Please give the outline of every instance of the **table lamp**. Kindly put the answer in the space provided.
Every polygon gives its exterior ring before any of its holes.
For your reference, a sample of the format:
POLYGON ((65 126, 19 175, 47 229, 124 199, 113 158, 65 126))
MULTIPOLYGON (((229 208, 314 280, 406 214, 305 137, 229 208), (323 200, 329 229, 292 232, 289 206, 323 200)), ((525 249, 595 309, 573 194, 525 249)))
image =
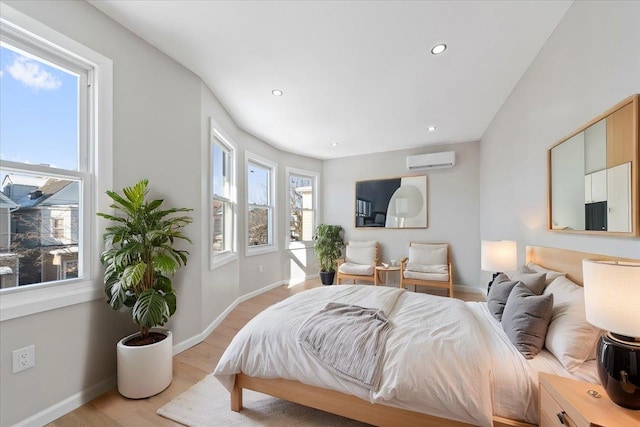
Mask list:
POLYGON ((514 241, 483 241, 481 243, 481 269, 485 271, 493 271, 494 273, 492 279, 488 284, 487 293, 488 293, 494 280, 499 273, 506 271, 512 271, 517 269, 517 243, 514 241))
POLYGON ((590 260, 584 259, 583 264, 584 290, 586 317, 588 322, 606 331, 600 338, 597 349, 597 364, 599 376, 603 387, 613 402, 625 408, 640 409, 640 339, 640 268, 640 263, 590 260))

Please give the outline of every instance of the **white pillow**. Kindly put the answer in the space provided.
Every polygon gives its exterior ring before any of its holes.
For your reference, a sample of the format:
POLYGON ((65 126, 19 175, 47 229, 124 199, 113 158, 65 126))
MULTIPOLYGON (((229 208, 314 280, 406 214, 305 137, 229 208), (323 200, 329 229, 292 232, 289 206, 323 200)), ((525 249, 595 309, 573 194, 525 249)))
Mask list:
POLYGON ((566 273, 547 269, 533 262, 526 263, 526 267, 535 272, 542 273, 542 272, 546 273, 546 278, 545 282, 547 286, 557 278, 566 276, 566 273))
POLYGON ((584 361, 595 358, 595 349, 601 330, 587 322, 585 313, 584 296, 584 289, 564 276, 559 276, 544 291, 542 295, 553 294, 554 298, 552 317, 545 340, 545 346, 562 364, 570 372, 575 372, 584 361))
POLYGON ((418 247, 410 246, 409 251, 409 258, 408 263, 412 264, 435 265, 444 265, 448 264, 447 257, 447 248, 440 248, 434 249, 423 247, 418 247))
POLYGON ((350 243, 346 248, 346 261, 352 263, 358 264, 373 265, 375 264, 376 252, 376 247, 366 246, 368 247, 352 246, 350 243))
POLYGON ((377 241, 349 241, 348 246, 355 247, 369 247, 373 246, 375 247, 377 243, 377 241))

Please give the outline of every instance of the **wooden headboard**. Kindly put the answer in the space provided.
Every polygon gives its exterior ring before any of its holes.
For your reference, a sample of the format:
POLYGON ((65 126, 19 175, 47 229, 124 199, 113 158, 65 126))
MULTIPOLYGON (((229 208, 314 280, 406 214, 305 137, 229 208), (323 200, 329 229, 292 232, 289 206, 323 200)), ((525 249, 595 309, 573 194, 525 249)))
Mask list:
POLYGON ((570 250, 546 247, 534 246, 526 246, 526 262, 534 262, 548 269, 564 272, 566 272, 568 278, 578 284, 583 285, 582 262, 583 258, 614 261, 627 261, 640 262, 640 260, 574 251, 570 250))

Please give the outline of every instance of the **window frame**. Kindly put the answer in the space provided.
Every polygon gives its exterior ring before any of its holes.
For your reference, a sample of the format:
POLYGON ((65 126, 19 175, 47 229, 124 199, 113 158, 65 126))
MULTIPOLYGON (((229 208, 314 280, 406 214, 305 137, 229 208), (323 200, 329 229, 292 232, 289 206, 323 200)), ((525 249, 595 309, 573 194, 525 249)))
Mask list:
MULTIPOLYGON (((297 241, 291 240, 289 231, 291 210, 289 196, 290 198, 289 187, 290 178, 292 175, 313 179, 313 188, 312 197, 313 209, 309 210, 313 212, 313 221, 312 228, 314 231, 318 223, 318 209, 320 173, 315 171, 300 169, 287 166, 286 171, 285 194, 287 194, 287 212, 286 227, 287 231, 285 237, 287 247, 291 248, 292 245, 303 245, 306 247, 313 247, 314 239, 297 241)), ((310 209, 299 209, 303 211, 310 209)))
POLYGON ((272 161, 245 150, 245 160, 244 164, 245 168, 245 233, 244 237, 245 245, 245 256, 247 257, 274 252, 278 251, 278 234, 277 227, 278 223, 277 196, 277 181, 278 175, 277 164, 272 161), (249 166, 250 162, 269 170, 268 196, 269 202, 265 205, 268 210, 268 240, 270 243, 263 245, 249 245, 249 211, 251 207, 263 208, 263 205, 253 205, 249 203, 249 186, 248 182, 249 166))
POLYGON ((208 199, 209 221, 209 241, 210 263, 209 269, 213 270, 236 260, 237 256, 237 187, 237 146, 233 141, 221 128, 213 119, 210 119, 210 134, 209 169, 210 173, 208 199), (231 228, 230 244, 231 248, 222 252, 215 254, 213 248, 214 225, 213 208, 212 200, 217 199, 231 204, 231 219, 232 223, 231 228), (213 151, 216 143, 228 151, 230 157, 229 162, 229 182, 230 190, 229 199, 226 199, 214 196, 213 181, 213 151))
POLYGON ((0 27, 2 38, 17 48, 34 52, 45 60, 54 56, 57 64, 70 62, 87 69, 87 86, 80 84, 79 91, 87 90, 85 109, 79 108, 79 123, 86 123, 86 145, 80 144, 79 149, 78 170, 74 171, 7 161, 2 161, 2 169, 84 181, 79 202, 84 213, 79 218, 79 241, 83 248, 78 260, 78 267, 82 269, 82 278, 57 281, 5 289, 0 300, 0 321, 7 320, 97 299, 103 298, 102 278, 98 273, 100 269, 99 254, 102 247, 101 231, 106 228, 106 221, 98 219, 95 214, 99 211, 110 211, 109 204, 106 198, 98 197, 112 187, 113 163, 112 145, 113 133, 113 65, 110 59, 60 33, 7 5, 3 5, 0 11, 0 27))

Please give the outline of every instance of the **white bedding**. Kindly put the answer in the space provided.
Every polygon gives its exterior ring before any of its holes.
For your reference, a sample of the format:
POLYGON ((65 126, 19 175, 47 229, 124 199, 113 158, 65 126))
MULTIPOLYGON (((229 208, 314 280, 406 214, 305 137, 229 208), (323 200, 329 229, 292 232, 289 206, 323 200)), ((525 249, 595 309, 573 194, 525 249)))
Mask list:
MULTIPOLYGON (((537 371, 542 371, 571 376, 551 354, 543 351, 535 359, 527 360, 510 343, 499 324, 490 314, 485 303, 466 303, 459 300, 409 292, 394 288, 359 285, 344 285, 317 288, 297 294, 267 309, 251 320, 233 339, 213 373, 228 390, 232 389, 236 373, 242 372, 252 377, 292 379, 307 384, 340 391, 371 401, 483 426, 491 426, 493 414, 537 424, 537 371), (393 324, 386 346, 382 381, 378 391, 372 391, 333 375, 297 343, 298 328, 309 316, 323 308, 329 301, 382 309, 393 324)), ((596 380, 593 369, 578 370, 578 378, 596 380)))

